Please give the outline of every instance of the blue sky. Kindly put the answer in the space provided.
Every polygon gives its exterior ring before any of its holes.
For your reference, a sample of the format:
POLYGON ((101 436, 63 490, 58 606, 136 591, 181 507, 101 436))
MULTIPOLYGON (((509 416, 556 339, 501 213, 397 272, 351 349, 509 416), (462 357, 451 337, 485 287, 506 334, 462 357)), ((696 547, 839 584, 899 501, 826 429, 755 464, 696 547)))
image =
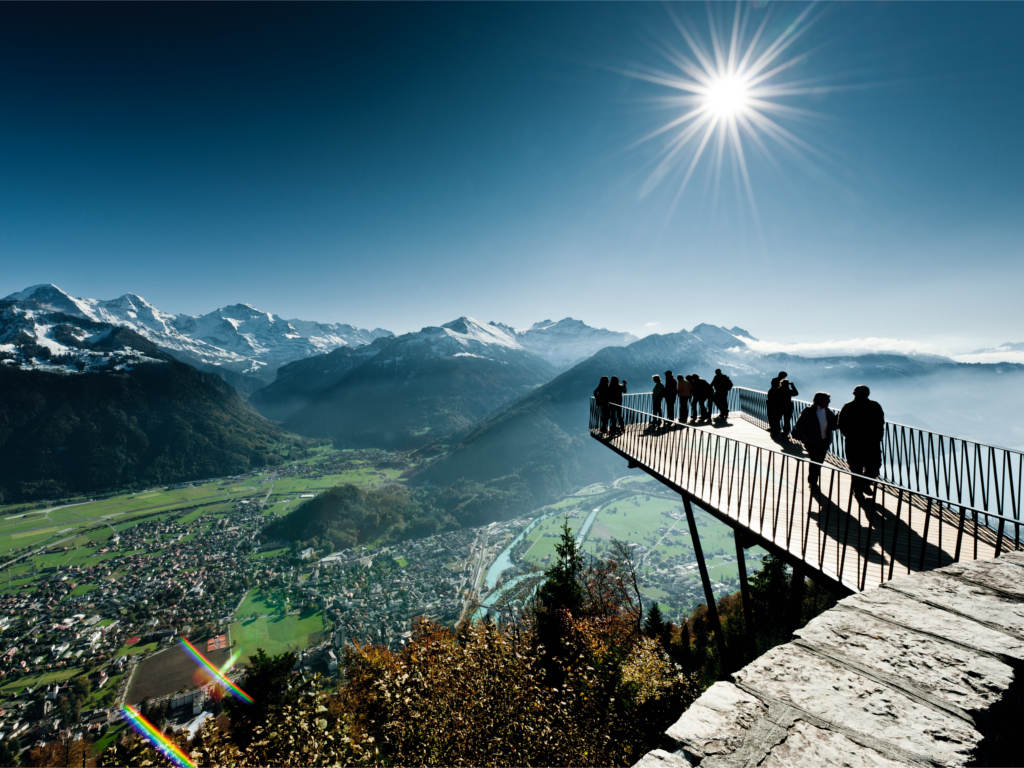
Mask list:
MULTIPOLYGON (((706 41, 709 15, 727 25, 732 5, 516 4, 0 6, 0 164, 5 178, 0 190, 0 295, 40 282, 55 282, 73 294, 105 298, 135 291, 167 311, 199 312, 242 300, 283 315, 408 330, 466 314, 520 325, 569 314, 594 324, 640 332, 676 330, 703 321, 747 327, 758 337, 795 341, 875 336, 958 340, 965 346, 1024 340, 1016 296, 1024 280, 1024 59, 1019 54, 1024 4, 941 3, 825 4, 811 10, 812 23, 784 57, 800 56, 785 79, 813 80, 819 90, 784 100, 816 115, 778 121, 814 149, 797 155, 769 142, 769 157, 746 145, 756 215, 729 167, 717 177, 706 161, 674 202, 686 161, 648 195, 643 189, 662 142, 634 143, 675 115, 653 102, 668 90, 623 74, 627 69, 671 69, 658 47, 687 50, 671 16, 706 41)), ((771 40, 801 13, 803 5, 762 4, 741 9, 771 40)))

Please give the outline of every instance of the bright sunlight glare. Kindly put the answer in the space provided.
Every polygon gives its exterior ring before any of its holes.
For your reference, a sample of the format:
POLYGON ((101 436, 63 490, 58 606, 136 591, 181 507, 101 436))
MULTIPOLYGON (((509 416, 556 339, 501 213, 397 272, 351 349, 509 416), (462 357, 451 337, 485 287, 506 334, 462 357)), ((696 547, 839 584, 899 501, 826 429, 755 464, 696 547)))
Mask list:
POLYGON ((671 9, 670 15, 685 47, 682 51, 668 43, 657 48, 671 66, 668 70, 644 69, 625 71, 626 75, 668 90, 652 100, 654 104, 671 112, 671 119, 636 142, 634 146, 657 139, 662 143, 654 166, 641 191, 646 195, 670 176, 680 178, 673 202, 673 208, 705 156, 709 158, 715 190, 727 162, 746 196, 756 219, 757 214, 747 157, 755 150, 777 167, 772 149, 781 149, 798 156, 822 154, 783 124, 788 121, 818 117, 816 113, 788 102, 793 99, 830 90, 821 79, 793 79, 793 72, 809 58, 809 53, 794 53, 794 45, 810 27, 812 5, 804 9, 792 21, 780 25, 778 35, 773 39, 767 29, 776 7, 764 9, 736 4, 731 24, 716 20, 718 6, 708 5, 708 33, 705 37, 678 19, 671 9))
POLYGON ((704 105, 706 110, 717 117, 725 119, 735 118, 740 115, 745 113, 749 107, 750 96, 747 83, 743 77, 735 74, 726 74, 715 79, 709 84, 704 95, 704 105))

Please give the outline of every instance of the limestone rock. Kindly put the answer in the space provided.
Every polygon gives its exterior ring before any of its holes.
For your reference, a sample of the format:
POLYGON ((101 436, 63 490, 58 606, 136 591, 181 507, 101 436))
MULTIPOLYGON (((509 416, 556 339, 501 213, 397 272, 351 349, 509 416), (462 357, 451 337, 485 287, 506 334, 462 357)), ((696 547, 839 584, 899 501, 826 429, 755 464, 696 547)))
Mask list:
POLYGON ((758 699, 746 693, 730 683, 721 681, 715 683, 690 706, 678 721, 666 731, 666 735, 683 744, 687 753, 701 760, 710 755, 733 752, 737 750, 754 724, 767 714, 767 706, 758 699))
POLYGON ((655 749, 643 756, 638 762, 634 764, 633 768, 693 768, 693 765, 681 755, 660 749, 655 749))
POLYGON ((795 634, 803 643, 835 659, 848 661, 897 687, 912 691, 923 697, 932 697, 968 712, 982 712, 1000 700, 1013 682, 1014 670, 1010 665, 992 656, 876 618, 864 613, 837 607, 816 618, 795 634))
POLYGON ((781 700, 823 721, 835 729, 865 734, 914 755, 944 765, 967 765, 973 748, 983 737, 971 724, 956 716, 921 703, 897 689, 826 660, 791 643, 772 649, 734 675, 736 682, 765 696, 781 700))
POLYGON ((758 768, 791 768, 795 766, 827 766, 831 768, 905 768, 913 763, 887 756, 876 750, 855 742, 844 735, 797 720, 788 732, 785 739, 770 750, 762 762, 758 763, 758 768))

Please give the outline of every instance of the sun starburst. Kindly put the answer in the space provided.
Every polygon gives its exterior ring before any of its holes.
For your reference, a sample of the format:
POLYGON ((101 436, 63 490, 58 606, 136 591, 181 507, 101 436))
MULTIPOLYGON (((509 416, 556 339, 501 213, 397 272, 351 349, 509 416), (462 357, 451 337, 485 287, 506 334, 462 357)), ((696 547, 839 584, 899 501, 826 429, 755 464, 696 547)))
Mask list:
POLYGON ((729 161, 756 216, 756 208, 747 155, 753 148, 776 164, 771 150, 779 148, 802 157, 818 154, 814 147, 785 124, 817 114, 792 103, 802 96, 826 91, 821 80, 789 79, 809 53, 797 51, 796 44, 812 24, 813 6, 807 6, 773 38, 766 32, 772 11, 760 11, 761 21, 754 24, 752 7, 737 5, 729 23, 716 20, 717 6, 708 6, 708 35, 704 37, 672 15, 673 22, 684 47, 660 46, 660 51, 671 65, 671 70, 641 69, 624 73, 670 91, 655 98, 656 103, 675 112, 671 119, 635 142, 634 146, 658 140, 662 141, 654 167, 642 187, 645 195, 674 174, 679 177, 673 203, 677 202, 706 157, 712 163, 716 186, 725 163, 729 161))

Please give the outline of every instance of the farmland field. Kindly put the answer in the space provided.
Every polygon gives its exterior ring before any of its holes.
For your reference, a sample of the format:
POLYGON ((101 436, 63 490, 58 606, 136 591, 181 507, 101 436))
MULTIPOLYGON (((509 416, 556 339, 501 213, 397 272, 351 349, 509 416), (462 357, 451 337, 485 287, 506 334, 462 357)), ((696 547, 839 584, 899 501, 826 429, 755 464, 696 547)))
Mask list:
POLYGON ((232 652, 240 652, 243 662, 256 652, 257 648, 262 648, 270 655, 291 651, 297 651, 321 641, 325 628, 322 612, 318 611, 314 613, 302 616, 292 613, 281 616, 253 618, 233 622, 230 629, 232 645, 232 652))

